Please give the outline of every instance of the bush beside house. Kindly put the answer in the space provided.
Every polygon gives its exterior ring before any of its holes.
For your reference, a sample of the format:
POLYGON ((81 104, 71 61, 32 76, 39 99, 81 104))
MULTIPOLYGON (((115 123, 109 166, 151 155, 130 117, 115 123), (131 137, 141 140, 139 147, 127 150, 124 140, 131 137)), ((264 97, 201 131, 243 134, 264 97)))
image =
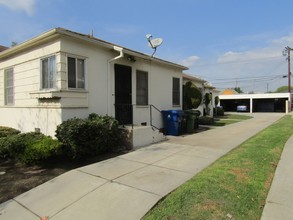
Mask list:
POLYGON ((91 114, 88 119, 81 119, 75 118, 65 121, 57 127, 56 134, 57 140, 37 132, 21 133, 17 130, 10 128, 0 126, 0 159, 11 158, 26 164, 34 164, 55 157, 64 155, 72 159, 79 159, 84 157, 97 155, 107 151, 117 151, 121 150, 121 146, 127 146, 127 139, 128 135, 127 131, 118 127, 118 123, 114 118, 107 116, 100 116, 95 114, 91 114))
POLYGON ((61 152, 61 148, 62 144, 57 140, 52 139, 52 138, 36 132, 28 132, 30 133, 15 134, 9 135, 5 137, 0 138, 0 158, 10 158, 15 159, 23 163, 28 164, 33 164, 39 161, 48 159, 55 156, 60 152, 61 152))
POLYGON ((122 145, 126 146, 128 132, 124 129, 120 129, 119 126, 118 121, 113 118, 109 116, 100 116, 96 114, 90 114, 88 119, 83 119, 75 118, 65 121, 57 127, 56 134, 57 139, 63 143, 64 147, 64 151, 66 155, 72 159, 79 159, 83 157, 91 155, 96 155, 108 151, 115 151, 119 150, 118 148, 122 145))
POLYGON ((213 125, 214 123, 214 118, 213 118, 209 116, 202 116, 200 117, 199 118, 199 124, 202 125, 213 125))

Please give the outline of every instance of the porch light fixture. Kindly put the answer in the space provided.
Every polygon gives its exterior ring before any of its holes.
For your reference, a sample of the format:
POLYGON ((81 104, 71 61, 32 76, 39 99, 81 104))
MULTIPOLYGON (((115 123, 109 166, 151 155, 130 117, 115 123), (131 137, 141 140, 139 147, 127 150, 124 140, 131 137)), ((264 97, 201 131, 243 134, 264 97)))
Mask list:
POLYGON ((128 61, 132 62, 136 62, 136 59, 132 56, 128 56, 127 59, 128 61))

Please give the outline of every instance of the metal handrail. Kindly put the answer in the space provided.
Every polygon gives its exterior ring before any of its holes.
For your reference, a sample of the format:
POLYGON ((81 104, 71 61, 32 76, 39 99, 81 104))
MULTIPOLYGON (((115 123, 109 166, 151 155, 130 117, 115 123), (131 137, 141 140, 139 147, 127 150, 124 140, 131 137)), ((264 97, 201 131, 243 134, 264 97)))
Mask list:
MULTIPOLYGON (((161 110, 160 110, 155 106, 152 104, 149 105, 150 111, 150 125, 151 127, 160 131, 161 129, 154 125, 153 122, 152 118, 153 114, 153 109, 157 112, 159 112, 161 116, 161 110)), ((134 108, 135 104, 114 104, 114 106, 119 106, 129 108, 131 108, 131 112, 132 118, 134 113, 134 108)), ((120 125, 124 126, 128 124, 124 123, 124 118, 121 118, 120 122, 118 119, 120 125)), ((132 130, 134 125, 133 121, 133 117, 132 119, 132 124, 131 122, 132 130)))
POLYGON ((149 105, 150 107, 150 123, 151 127, 156 128, 154 129, 160 130, 160 128, 159 128, 154 125, 153 126, 152 119, 152 110, 153 108, 161 114, 161 110, 160 110, 155 106, 151 104, 149 105))

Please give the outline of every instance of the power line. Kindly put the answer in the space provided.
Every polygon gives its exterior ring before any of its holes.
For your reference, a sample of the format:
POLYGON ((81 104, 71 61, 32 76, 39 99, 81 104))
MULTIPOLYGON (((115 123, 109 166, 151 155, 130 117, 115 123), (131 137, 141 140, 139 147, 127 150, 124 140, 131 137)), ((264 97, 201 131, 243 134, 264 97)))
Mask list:
POLYGON ((273 59, 280 59, 283 57, 281 56, 271 56, 273 57, 260 58, 248 59, 244 60, 230 61, 223 62, 211 63, 199 64, 195 64, 194 67, 211 66, 220 65, 233 64, 250 63, 254 63, 261 62, 273 59))

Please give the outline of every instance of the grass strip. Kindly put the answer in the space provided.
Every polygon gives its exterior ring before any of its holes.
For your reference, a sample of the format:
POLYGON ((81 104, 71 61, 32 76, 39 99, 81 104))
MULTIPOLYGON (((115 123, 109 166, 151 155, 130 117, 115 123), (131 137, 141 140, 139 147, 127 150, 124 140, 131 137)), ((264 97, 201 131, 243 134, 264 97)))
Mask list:
POLYGON ((215 121, 213 125, 216 126, 223 126, 239 122, 245 120, 253 118, 252 116, 244 115, 230 114, 228 114, 224 116, 217 118, 220 120, 215 121))
POLYGON ((293 134, 293 119, 289 115, 284 117, 245 142, 218 160, 212 165, 181 186, 157 204, 143 219, 166 219, 170 220, 183 219, 195 219, 199 220, 204 219, 260 219, 268 192, 272 181, 275 170, 284 146, 289 137, 293 134))
POLYGON ((246 120, 254 117, 248 115, 234 114, 228 114, 223 117, 227 116, 226 117, 226 118, 231 119, 246 120))

